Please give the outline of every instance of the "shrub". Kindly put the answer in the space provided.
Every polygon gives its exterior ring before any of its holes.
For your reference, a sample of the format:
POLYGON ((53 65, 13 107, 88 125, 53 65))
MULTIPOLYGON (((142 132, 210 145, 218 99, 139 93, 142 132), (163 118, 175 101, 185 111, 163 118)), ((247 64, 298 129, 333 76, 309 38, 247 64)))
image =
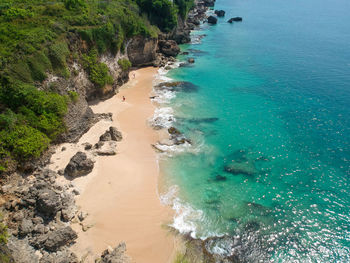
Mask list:
POLYGON ((64 72, 67 70, 66 60, 69 54, 69 51, 66 42, 61 41, 61 42, 54 43, 54 44, 49 47, 49 56, 52 66, 56 73, 60 74, 60 75, 64 76, 68 73, 64 72))
POLYGON ((73 91, 68 91, 68 94, 71 101, 75 103, 76 102, 78 101, 79 95, 77 92, 73 91))
POLYGON ((50 61, 45 54, 41 51, 37 52, 32 56, 28 58, 28 64, 30 68, 31 72, 32 79, 38 81, 42 81, 46 79, 47 77, 46 72, 51 71, 52 67, 50 61))
POLYGON ((90 55, 84 55, 83 57, 83 61, 84 67, 87 71, 89 75, 89 79, 99 88, 101 88, 108 84, 112 84, 113 83, 113 79, 111 75, 109 74, 109 70, 106 64, 102 63, 97 60, 97 51, 95 50, 91 50, 89 54, 90 55))
POLYGON ((132 65, 130 61, 127 59, 119 59, 118 61, 118 65, 120 65, 123 71, 125 71, 129 70, 132 65))
POLYGON ((167 0, 137 0, 138 5, 140 6, 141 10, 147 13, 151 22, 155 23, 162 31, 166 31, 167 32, 172 30, 177 24, 177 7, 171 1, 167 0))
POLYGON ((2 130, 0 133, 0 137, 2 140, 3 148, 8 149, 14 155, 16 159, 21 160, 28 160, 34 157, 36 158, 40 156, 43 151, 48 147, 50 141, 46 135, 35 129, 29 126, 25 125, 16 125, 13 129, 9 130, 2 130))
POLYGON ((86 6, 84 0, 64 0, 64 4, 67 9, 71 10, 81 8, 86 6))

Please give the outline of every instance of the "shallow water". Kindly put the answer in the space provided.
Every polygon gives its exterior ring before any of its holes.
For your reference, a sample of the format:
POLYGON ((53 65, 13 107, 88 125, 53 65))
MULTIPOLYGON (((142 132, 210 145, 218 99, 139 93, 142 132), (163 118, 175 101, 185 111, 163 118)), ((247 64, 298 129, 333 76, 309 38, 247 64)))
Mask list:
POLYGON ((189 92, 182 88, 167 91, 162 101, 162 107, 171 110, 171 120, 166 126, 173 125, 193 141, 193 145, 180 148, 163 158, 161 165, 168 188, 166 197, 173 200, 177 215, 173 224, 179 230, 200 238, 225 235, 238 236, 245 240, 248 251, 243 259, 249 262, 260 260, 275 262, 350 262, 350 255, 350 146, 350 48, 350 2, 345 0, 304 1, 254 0, 217 0, 216 9, 226 9, 226 17, 219 20, 216 26, 202 25, 201 30, 193 33, 194 44, 185 45, 181 48, 190 52, 189 56, 179 56, 184 62, 189 57, 195 58, 195 64, 190 67, 181 67, 170 71, 166 77, 192 83, 195 88, 189 92), (229 24, 225 21, 234 16, 242 16, 244 22, 229 24), (197 35, 207 34, 199 41, 197 35))

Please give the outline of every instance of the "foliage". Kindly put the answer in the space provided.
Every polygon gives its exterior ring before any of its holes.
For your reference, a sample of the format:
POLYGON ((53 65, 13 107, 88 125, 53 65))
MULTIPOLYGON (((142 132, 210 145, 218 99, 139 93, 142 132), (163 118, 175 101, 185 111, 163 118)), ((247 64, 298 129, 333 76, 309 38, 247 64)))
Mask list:
POLYGON ((85 7, 86 5, 84 1, 85 0, 64 0, 64 4, 67 9, 71 10, 79 8, 85 7))
POLYGON ((130 61, 127 59, 119 59, 118 61, 118 65, 120 65, 123 71, 125 71, 129 70, 129 69, 132 65, 130 61))
POLYGON ((38 157, 48 146, 50 141, 55 139, 61 133, 65 130, 63 118, 67 110, 66 100, 63 96, 50 92, 40 91, 32 85, 18 83, 14 84, 2 79, 3 84, 0 88, 0 104, 8 108, 0 114, 0 170, 4 171, 11 160, 16 160, 20 161, 27 160, 38 157))
POLYGON ((8 149, 14 156, 18 160, 27 160, 33 157, 38 158, 44 150, 48 147, 50 141, 48 137, 44 134, 32 127, 25 125, 16 125, 13 129, 9 130, 3 130, 0 132, 1 142, 3 148, 8 149))
POLYGON ((99 88, 103 88, 105 85, 114 83, 113 82, 113 77, 109 74, 109 70, 106 64, 98 61, 97 56, 97 51, 95 50, 91 50, 89 54, 83 56, 84 63, 84 67, 87 71, 89 75, 90 80, 99 88))
POLYGON ((155 23, 162 31, 170 32, 177 24, 177 14, 178 10, 176 5, 171 2, 173 1, 165 0, 137 0, 137 2, 140 7, 142 11, 146 12, 151 22, 155 23))
POLYGON ((74 103, 78 101, 79 97, 79 94, 75 91, 68 91, 69 98, 70 98, 73 103, 74 101, 74 103))
POLYGON ((174 2, 178 7, 179 13, 182 18, 185 19, 189 11, 194 5, 194 0, 174 0, 174 2))

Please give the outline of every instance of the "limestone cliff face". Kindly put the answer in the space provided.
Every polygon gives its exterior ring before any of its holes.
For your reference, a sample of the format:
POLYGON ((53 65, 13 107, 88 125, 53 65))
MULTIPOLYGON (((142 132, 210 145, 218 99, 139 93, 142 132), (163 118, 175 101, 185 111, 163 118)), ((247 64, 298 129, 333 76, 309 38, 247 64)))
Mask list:
POLYGON ((133 66, 134 67, 152 65, 154 60, 156 59, 156 55, 158 40, 155 38, 148 38, 141 36, 137 36, 130 40, 130 41, 127 46, 127 54, 129 59, 133 66))

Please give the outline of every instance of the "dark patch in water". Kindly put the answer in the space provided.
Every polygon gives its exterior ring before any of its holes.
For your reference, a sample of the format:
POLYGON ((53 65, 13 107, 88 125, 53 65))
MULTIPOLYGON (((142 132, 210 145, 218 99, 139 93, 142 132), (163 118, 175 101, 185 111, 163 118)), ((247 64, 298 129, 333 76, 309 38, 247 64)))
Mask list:
POLYGON ((219 174, 220 175, 216 175, 214 179, 214 180, 218 182, 222 181, 226 181, 227 179, 227 177, 225 176, 223 176, 219 174))
POLYGON ((185 122, 185 121, 191 123, 197 124, 206 123, 213 123, 219 120, 219 118, 215 117, 199 118, 186 118, 176 117, 177 120, 185 122))
POLYGON ((159 89, 165 89, 170 91, 179 92, 184 92, 188 93, 197 92, 199 88, 200 87, 190 82, 184 81, 179 81, 177 82, 164 82, 159 84, 154 88, 159 89))
POLYGON ((186 68, 190 68, 194 67, 194 64, 193 63, 183 62, 184 63, 180 63, 179 66, 179 67, 184 68, 182 67, 186 68))
POLYGON ((260 226, 259 222, 253 221, 249 221, 251 222, 246 223, 244 227, 245 230, 247 231, 251 231, 255 232, 259 230, 260 226))
POLYGON ((202 56, 207 54, 209 53, 201 50, 193 49, 188 49, 187 51, 196 56, 202 56))

